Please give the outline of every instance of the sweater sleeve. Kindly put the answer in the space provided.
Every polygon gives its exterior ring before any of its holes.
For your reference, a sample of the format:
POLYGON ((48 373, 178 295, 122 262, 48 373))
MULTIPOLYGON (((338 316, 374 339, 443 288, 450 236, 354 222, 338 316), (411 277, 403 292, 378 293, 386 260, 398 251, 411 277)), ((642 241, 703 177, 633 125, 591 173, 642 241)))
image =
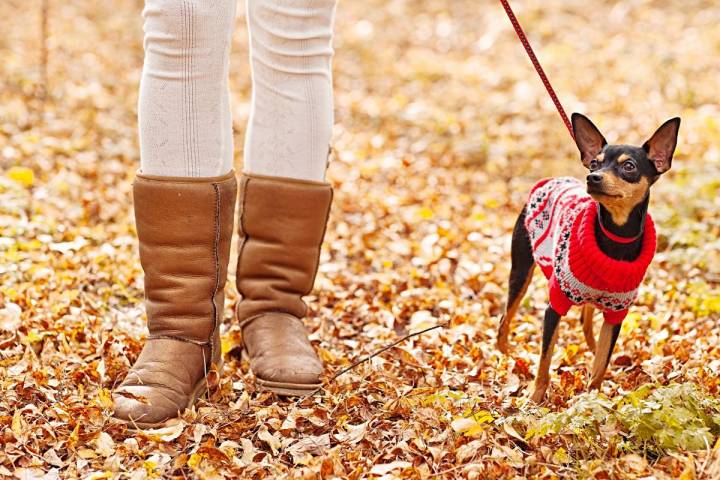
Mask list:
POLYGON ((603 315, 605 322, 614 325, 620 324, 628 314, 628 308, 620 311, 603 311, 603 315))
POLYGON ((549 291, 550 305, 559 315, 564 316, 566 315, 573 304, 561 290, 557 280, 553 274, 549 280, 549 291))

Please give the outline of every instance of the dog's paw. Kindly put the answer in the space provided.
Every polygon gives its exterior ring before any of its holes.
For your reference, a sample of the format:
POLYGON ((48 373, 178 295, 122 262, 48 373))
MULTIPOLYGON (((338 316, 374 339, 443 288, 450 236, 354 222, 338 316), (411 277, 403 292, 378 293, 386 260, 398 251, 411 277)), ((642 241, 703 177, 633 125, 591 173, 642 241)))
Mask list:
POLYGON ((541 405, 544 401, 546 390, 546 388, 538 388, 536 387, 533 392, 529 399, 537 405, 541 405))

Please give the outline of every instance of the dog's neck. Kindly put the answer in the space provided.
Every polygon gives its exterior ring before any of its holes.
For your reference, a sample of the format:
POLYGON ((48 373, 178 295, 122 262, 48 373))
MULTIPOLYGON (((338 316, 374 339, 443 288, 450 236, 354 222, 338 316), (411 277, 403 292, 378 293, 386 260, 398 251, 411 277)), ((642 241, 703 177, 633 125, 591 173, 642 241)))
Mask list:
POLYGON ((595 233, 599 248, 604 253, 611 258, 618 260, 631 261, 635 260, 639 255, 642 249, 644 229, 649 202, 649 192, 643 200, 634 207, 629 216, 627 221, 622 225, 618 225, 613 222, 610 213, 605 207, 598 203, 598 216, 595 223, 595 233), (627 243, 616 241, 606 234, 604 230, 615 236, 633 240, 627 243))

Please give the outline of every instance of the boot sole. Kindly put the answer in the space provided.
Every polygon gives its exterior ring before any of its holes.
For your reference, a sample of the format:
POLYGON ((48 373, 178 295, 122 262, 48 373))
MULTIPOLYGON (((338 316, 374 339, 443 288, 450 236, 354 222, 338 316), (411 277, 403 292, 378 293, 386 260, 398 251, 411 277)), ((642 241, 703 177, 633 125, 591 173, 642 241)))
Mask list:
MULTIPOLYGON (((147 429, 155 429, 168 427, 175 420, 180 416, 178 416, 159 422, 152 423, 135 421, 127 419, 121 419, 113 417, 116 421, 126 425, 129 432, 136 432, 147 429)), ((203 377, 194 387, 191 393, 188 403, 185 408, 185 410, 190 409, 200 397, 204 395, 208 390, 206 377, 203 377)), ((223 367, 223 361, 221 360, 217 368, 218 372, 221 372, 223 367)))
POLYGON ((256 382, 261 388, 263 390, 269 391, 284 396, 302 396, 310 394, 323 387, 321 383, 311 384, 297 384, 282 382, 276 382, 264 380, 256 376, 256 382))
MULTIPOLYGON (((256 383, 262 391, 269 391, 276 394, 284 396, 304 396, 314 392, 322 387, 322 383, 304 384, 299 384, 284 382, 278 382, 266 380, 256 375, 256 383)), ((244 347, 241 352, 241 358, 249 363, 250 359, 248 352, 244 347)))

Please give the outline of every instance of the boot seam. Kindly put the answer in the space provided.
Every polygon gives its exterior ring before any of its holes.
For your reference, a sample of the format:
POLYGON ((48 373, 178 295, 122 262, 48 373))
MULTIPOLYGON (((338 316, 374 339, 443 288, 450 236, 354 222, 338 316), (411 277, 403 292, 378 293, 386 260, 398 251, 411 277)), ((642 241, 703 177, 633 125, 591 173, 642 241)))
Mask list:
POLYGON ((239 206, 238 223, 240 245, 238 249, 238 258, 236 270, 236 285, 238 293, 241 297, 236 306, 236 315, 240 305, 245 298, 240 290, 240 265, 242 261, 244 249, 247 243, 248 235, 243 222, 245 211, 245 205, 247 194, 248 185, 250 178, 246 176, 241 183, 242 193, 239 206))
POLYGON ((171 183, 190 184, 195 184, 225 182, 232 179, 235 175, 235 170, 231 169, 228 173, 219 176, 201 177, 168 176, 162 176, 142 173, 140 170, 136 171, 136 178, 144 181, 153 182, 171 183))
POLYGON ((304 325, 304 323, 301 318, 287 311, 281 310, 268 310, 251 316, 244 320, 240 321, 240 325, 239 325, 241 329, 263 316, 273 314, 291 317, 291 318, 300 322, 304 325))
POLYGON ((211 341, 199 341, 172 335, 158 334, 153 335, 149 335, 147 338, 148 341, 153 340, 172 340, 192 344, 203 347, 211 346, 211 341))
POLYGON ((283 176, 278 176, 258 174, 246 171, 242 171, 242 175, 249 179, 265 180, 271 182, 284 184, 288 183, 316 187, 329 187, 330 183, 326 181, 309 180, 283 176))
POLYGON ((207 342, 210 344, 210 364, 212 364, 216 346, 213 343, 214 336, 218 326, 218 309, 216 303, 216 296, 218 292, 220 283, 220 264, 218 248, 220 237, 220 189, 217 183, 212 184, 215 194, 214 236, 213 241, 213 255, 215 271, 215 284, 212 293, 211 298, 213 317, 213 327, 207 342))

